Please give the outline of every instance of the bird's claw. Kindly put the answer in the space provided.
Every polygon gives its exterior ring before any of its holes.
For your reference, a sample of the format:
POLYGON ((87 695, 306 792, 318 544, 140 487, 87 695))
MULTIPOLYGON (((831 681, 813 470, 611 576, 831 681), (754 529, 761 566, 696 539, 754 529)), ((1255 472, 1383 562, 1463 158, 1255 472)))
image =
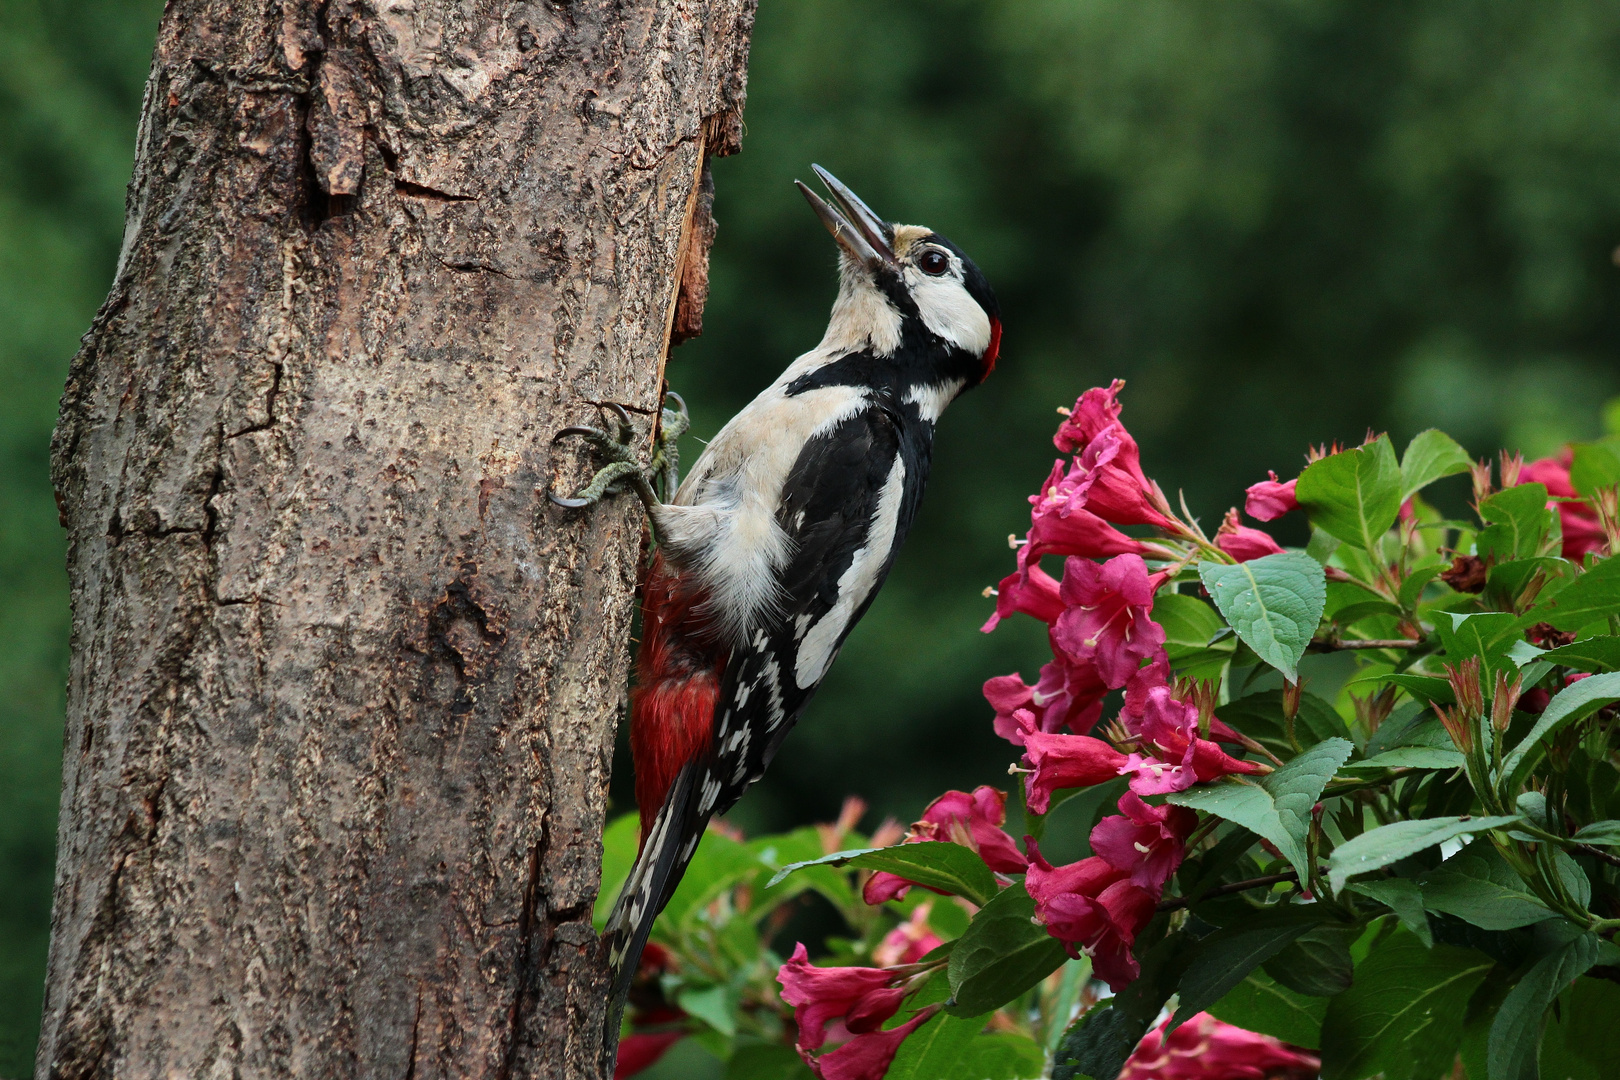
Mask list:
POLYGON ((621 405, 609 402, 600 405, 614 413, 618 421, 616 433, 585 425, 570 426, 559 430, 552 437, 552 443, 569 436, 582 437, 609 459, 609 463, 595 474, 585 487, 571 497, 559 496, 547 489, 548 500, 559 507, 578 509, 593 505, 607 495, 619 493, 622 481, 634 473, 639 478, 640 469, 633 446, 635 431, 629 412, 621 405))

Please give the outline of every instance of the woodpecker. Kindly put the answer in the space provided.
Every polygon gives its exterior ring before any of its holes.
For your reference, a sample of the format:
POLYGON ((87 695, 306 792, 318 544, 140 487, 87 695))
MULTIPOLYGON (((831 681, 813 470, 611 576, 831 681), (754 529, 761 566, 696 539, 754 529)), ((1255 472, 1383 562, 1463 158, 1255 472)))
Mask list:
MULTIPOLYGON (((713 815, 727 811, 764 772, 824 677, 848 634, 876 596, 914 519, 929 471, 934 426, 949 403, 992 373, 1001 336, 998 305, 982 272, 954 243, 924 227, 887 223, 825 169, 813 166, 836 206, 795 182, 839 247, 839 290, 825 335, 718 432, 669 502, 660 501, 629 447, 632 431, 623 413, 618 440, 594 429, 572 428, 615 458, 576 499, 552 498, 564 506, 585 506, 628 481, 647 506, 657 546, 644 588, 642 633, 631 700, 631 737, 642 849, 603 931, 614 979, 605 1045, 612 1054, 623 1004, 654 920, 670 898, 713 815)), ((673 477, 670 430, 684 425, 684 410, 666 413, 666 432, 650 473, 673 477)))

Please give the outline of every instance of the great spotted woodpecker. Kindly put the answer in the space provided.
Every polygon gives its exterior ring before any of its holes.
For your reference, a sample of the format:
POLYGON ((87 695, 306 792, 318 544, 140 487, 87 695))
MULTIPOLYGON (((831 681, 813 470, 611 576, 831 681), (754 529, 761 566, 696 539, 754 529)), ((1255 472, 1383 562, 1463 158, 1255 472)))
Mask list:
MULTIPOLYGON (((810 700, 851 629, 871 605, 913 520, 929 470, 934 426, 949 403, 994 370, 1001 333, 997 303, 982 273, 954 243, 923 227, 885 223, 833 175, 814 165, 837 207, 831 206, 800 182, 799 188, 840 247, 840 286, 825 336, 719 431, 669 503, 659 501, 629 448, 630 426, 622 423, 619 441, 591 429, 573 428, 616 458, 569 506, 585 505, 627 480, 647 504, 658 547, 644 587, 643 628, 631 701, 631 740, 642 829, 640 853, 603 932, 614 977, 605 1045, 615 1044, 620 1013, 654 920, 672 895, 712 815, 725 812, 759 779, 810 700)), ((666 411, 666 438, 685 416, 666 411)))

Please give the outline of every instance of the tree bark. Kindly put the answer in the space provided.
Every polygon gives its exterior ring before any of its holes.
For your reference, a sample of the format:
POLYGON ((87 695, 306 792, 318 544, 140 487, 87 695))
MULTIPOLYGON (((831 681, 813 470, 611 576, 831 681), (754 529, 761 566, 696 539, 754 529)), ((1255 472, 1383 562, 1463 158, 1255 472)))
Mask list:
POLYGON ((705 157, 737 149, 754 0, 552 0, 169 0, 148 84, 117 280, 71 368, 53 451, 56 484, 70 543, 73 638, 52 945, 37 1077, 594 1077, 606 979, 591 923, 614 727, 621 706, 644 515, 631 498, 566 513, 543 499, 587 474, 577 441, 550 446, 557 428, 598 419, 591 402, 624 402, 651 432, 678 292, 691 312, 709 230, 698 217, 705 157))

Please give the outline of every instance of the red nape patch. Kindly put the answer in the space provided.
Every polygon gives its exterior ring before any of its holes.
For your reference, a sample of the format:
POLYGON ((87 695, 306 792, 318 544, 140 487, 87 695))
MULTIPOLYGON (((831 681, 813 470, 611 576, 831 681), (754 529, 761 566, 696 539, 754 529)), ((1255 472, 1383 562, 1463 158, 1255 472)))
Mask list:
POLYGON ((631 744, 635 767, 635 789, 644 840, 657 813, 683 764, 707 751, 712 737, 715 706, 727 653, 715 640, 698 611, 700 600, 658 556, 655 560, 644 587, 642 636, 636 662, 636 684, 631 697, 631 744))
POLYGON ((991 318, 991 335, 989 344, 982 358, 981 382, 991 374, 995 368, 998 357, 1002 331, 1002 325, 999 319, 991 318))

